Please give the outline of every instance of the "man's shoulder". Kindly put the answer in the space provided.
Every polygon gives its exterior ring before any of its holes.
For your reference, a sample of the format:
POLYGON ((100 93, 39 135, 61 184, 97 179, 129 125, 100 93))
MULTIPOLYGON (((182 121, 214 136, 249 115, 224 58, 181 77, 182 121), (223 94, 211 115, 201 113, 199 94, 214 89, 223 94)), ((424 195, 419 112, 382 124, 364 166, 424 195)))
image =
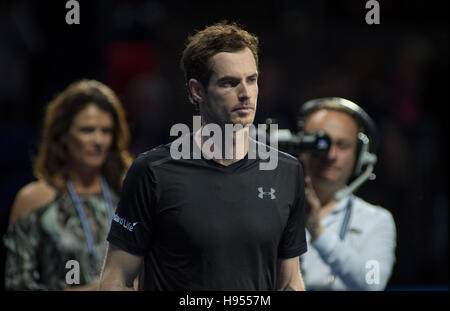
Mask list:
POLYGON ((279 159, 284 163, 286 163, 286 165, 295 166, 296 166, 300 165, 300 161, 295 157, 285 152, 276 149, 278 153, 279 159))
POLYGON ((295 167, 299 165, 300 165, 300 161, 295 157, 289 154, 271 146, 261 142, 257 141, 256 142, 257 146, 258 144, 257 150, 261 150, 258 148, 264 148, 269 152, 273 154, 275 153, 277 155, 279 162, 280 162, 290 167, 295 167))
POLYGON ((158 146, 141 153, 136 158, 135 162, 142 164, 144 163, 153 167, 157 166, 161 164, 166 163, 173 159, 172 155, 172 151, 173 146, 171 145, 176 145, 181 143, 185 143, 192 144, 192 132, 188 135, 184 135, 173 140, 165 144, 162 144, 158 146))
POLYGON ((361 215, 362 214, 363 214, 372 219, 375 218, 393 219, 391 214, 390 211, 383 207, 379 205, 377 205, 370 203, 359 197, 355 196, 355 207, 361 215))
MULTIPOLYGON (((296 173, 297 173, 299 169, 302 173, 304 171, 302 163, 295 157, 288 153, 282 151, 269 145, 258 142, 258 144, 263 144, 264 148, 268 148, 270 151, 271 156, 275 155, 277 157, 278 163, 276 169, 279 170, 296 173)), ((269 159, 267 160, 260 160, 263 161, 269 161, 269 159)))
POLYGON ((136 165, 142 166, 143 165, 156 166, 163 163, 168 161, 171 159, 170 150, 170 143, 168 144, 160 145, 139 154, 134 161, 136 165))

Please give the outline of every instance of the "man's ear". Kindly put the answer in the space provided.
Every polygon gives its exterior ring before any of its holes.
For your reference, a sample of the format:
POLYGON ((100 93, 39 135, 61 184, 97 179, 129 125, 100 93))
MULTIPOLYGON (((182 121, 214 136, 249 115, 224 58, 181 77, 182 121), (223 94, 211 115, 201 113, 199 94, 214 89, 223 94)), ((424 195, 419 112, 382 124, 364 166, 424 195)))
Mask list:
POLYGON ((195 101, 199 104, 203 102, 205 94, 206 93, 204 88, 201 82, 195 79, 191 78, 188 82, 188 87, 192 97, 194 100, 195 101))

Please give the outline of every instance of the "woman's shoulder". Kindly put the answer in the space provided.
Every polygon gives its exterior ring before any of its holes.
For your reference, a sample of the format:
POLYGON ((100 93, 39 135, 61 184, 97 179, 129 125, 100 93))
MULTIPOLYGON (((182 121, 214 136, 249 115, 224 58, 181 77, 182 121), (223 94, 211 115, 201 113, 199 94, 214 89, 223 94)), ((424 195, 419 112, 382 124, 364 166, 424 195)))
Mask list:
POLYGON ((55 199, 57 193, 56 189, 44 180, 39 180, 30 183, 21 188, 18 192, 15 198, 11 211, 9 221, 10 224, 32 211, 33 211, 51 202, 55 199))

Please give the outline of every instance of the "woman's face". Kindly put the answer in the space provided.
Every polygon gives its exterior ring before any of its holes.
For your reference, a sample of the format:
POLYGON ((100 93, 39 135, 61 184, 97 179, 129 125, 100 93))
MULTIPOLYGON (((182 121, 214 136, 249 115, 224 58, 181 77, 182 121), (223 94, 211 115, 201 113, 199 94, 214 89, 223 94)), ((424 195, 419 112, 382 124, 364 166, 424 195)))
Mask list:
POLYGON ((112 115, 108 112, 99 108, 93 104, 89 104, 75 115, 72 121, 72 124, 64 140, 66 144, 68 153, 68 163, 90 169, 101 169, 106 159, 113 140, 114 123, 112 115))

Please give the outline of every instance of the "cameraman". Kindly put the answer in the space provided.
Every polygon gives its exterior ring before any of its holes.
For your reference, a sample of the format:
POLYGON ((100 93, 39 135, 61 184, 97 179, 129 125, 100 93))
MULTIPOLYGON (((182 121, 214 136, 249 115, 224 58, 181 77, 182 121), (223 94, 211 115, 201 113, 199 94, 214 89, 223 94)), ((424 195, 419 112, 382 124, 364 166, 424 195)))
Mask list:
MULTIPOLYGON (((375 126, 369 116, 356 104, 341 98, 323 98, 306 102, 303 108, 303 134, 310 134, 321 130, 327 134, 330 140, 329 150, 321 156, 303 152, 300 157, 305 166, 307 176, 305 180, 305 192, 307 200, 307 216, 306 223, 308 244, 308 251, 301 258, 304 281, 308 290, 384 290, 391 275, 395 259, 396 233, 394 221, 389 211, 381 207, 370 204, 352 194, 356 187, 346 186, 358 173, 361 177, 361 164, 371 165, 372 170, 377 158, 367 150, 368 144, 375 134, 368 135, 369 130, 374 131, 375 126)), ((370 176, 370 171, 365 180, 370 176)))

